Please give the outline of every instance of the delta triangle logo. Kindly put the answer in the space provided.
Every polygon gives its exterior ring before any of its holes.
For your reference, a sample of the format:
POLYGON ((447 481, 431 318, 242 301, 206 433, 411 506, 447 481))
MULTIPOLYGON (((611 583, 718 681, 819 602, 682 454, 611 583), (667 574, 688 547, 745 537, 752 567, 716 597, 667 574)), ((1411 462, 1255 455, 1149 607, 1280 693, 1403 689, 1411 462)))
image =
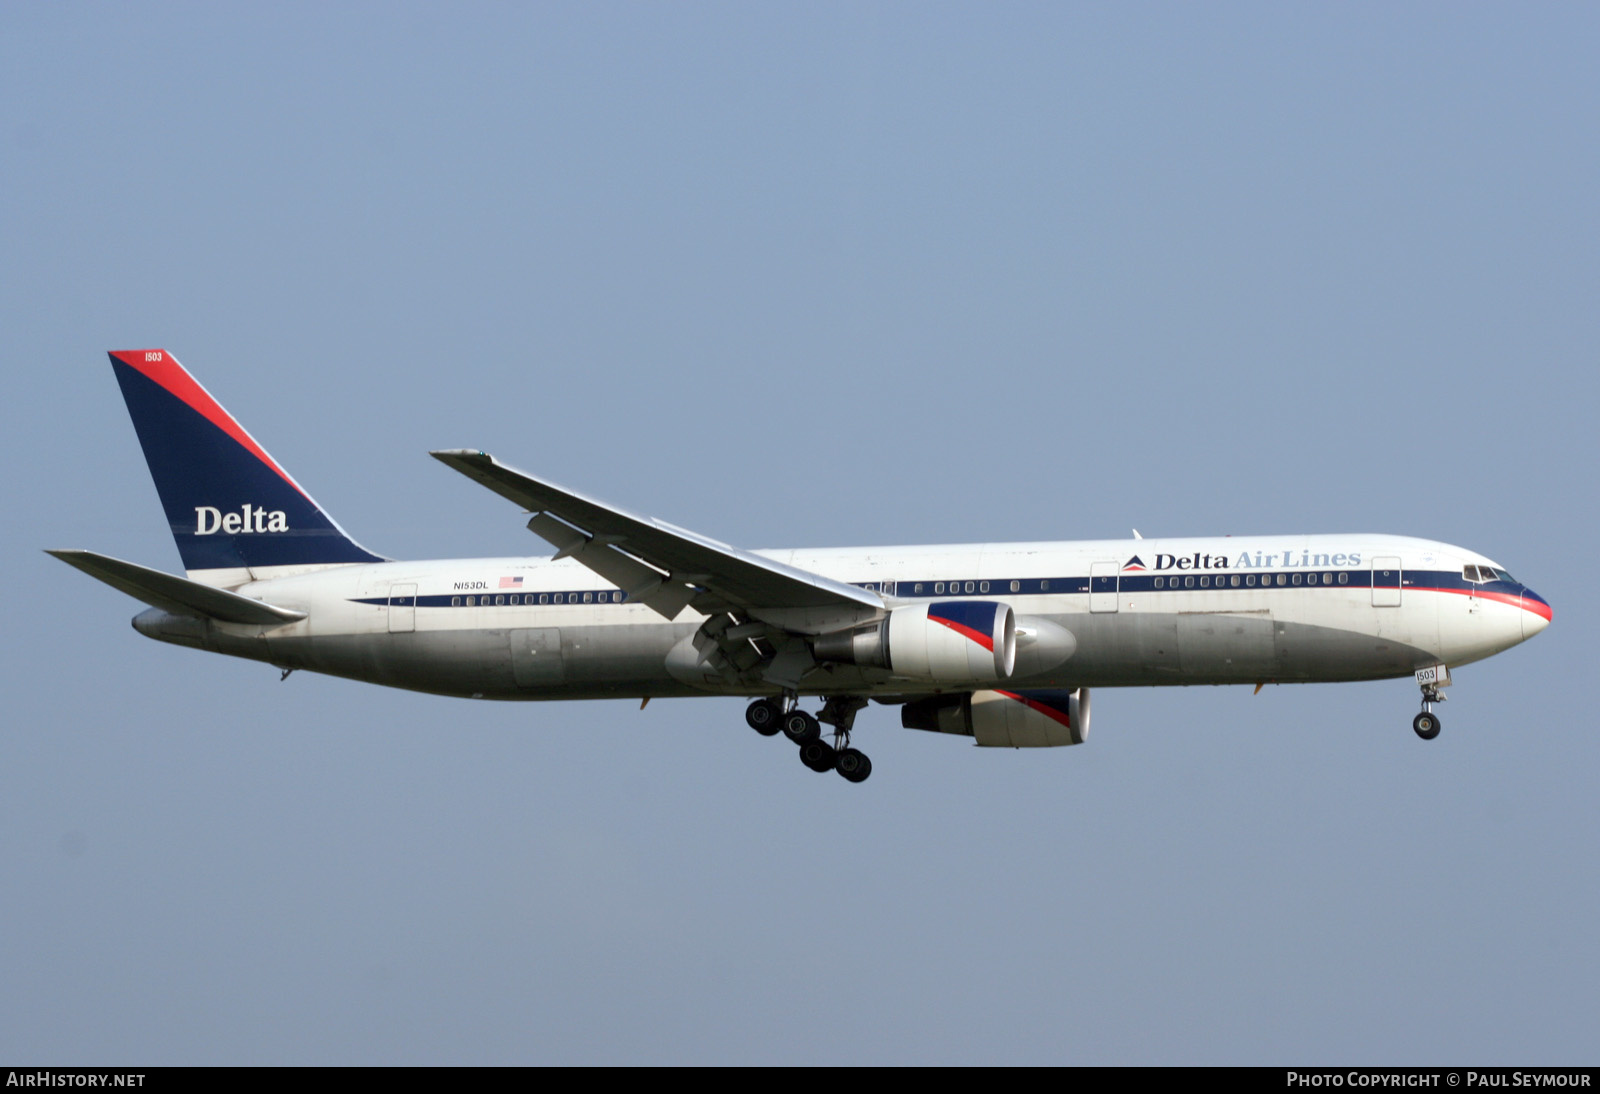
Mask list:
POLYGON ((1130 558, 1121 568, 1122 572, 1137 571, 1142 571, 1146 570, 1146 566, 1140 557, 1136 555, 1130 558))

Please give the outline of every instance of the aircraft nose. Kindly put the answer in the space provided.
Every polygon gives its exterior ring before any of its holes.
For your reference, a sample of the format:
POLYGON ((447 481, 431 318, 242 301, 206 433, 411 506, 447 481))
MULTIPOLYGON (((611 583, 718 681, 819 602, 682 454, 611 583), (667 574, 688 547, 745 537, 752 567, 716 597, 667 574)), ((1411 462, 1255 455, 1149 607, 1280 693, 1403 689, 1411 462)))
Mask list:
POLYGON ((1523 610, 1521 614, 1522 633, 1525 640, 1539 633, 1549 625, 1553 615, 1552 608, 1546 600, 1526 586, 1522 586, 1521 593, 1523 610))

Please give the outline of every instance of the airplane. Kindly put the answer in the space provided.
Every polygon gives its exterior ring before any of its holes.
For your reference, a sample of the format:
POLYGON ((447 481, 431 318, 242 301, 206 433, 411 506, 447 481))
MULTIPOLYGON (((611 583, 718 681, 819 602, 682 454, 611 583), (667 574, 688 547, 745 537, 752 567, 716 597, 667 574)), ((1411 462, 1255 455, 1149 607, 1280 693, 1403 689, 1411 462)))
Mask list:
POLYGON ((470 448, 433 451, 432 456, 525 510, 528 530, 555 549, 550 556, 408 562, 384 558, 359 545, 168 352, 158 349, 109 353, 185 569, 183 577, 82 549, 48 553, 148 605, 132 626, 156 640, 269 663, 287 675, 304 670, 441 695, 504 700, 635 699, 724 694, 749 698, 745 722, 760 735, 787 737, 806 767, 861 783, 871 774, 871 760, 851 743, 856 715, 871 702, 900 706, 902 727, 970 737, 979 746, 1024 748, 1079 745, 1088 738, 1092 688, 1356 681, 1413 676, 1422 692, 1414 733, 1433 740, 1452 670, 1522 643, 1551 623, 1551 604, 1482 554, 1425 539, 1369 534, 1216 537, 747 551, 540 479, 470 448))

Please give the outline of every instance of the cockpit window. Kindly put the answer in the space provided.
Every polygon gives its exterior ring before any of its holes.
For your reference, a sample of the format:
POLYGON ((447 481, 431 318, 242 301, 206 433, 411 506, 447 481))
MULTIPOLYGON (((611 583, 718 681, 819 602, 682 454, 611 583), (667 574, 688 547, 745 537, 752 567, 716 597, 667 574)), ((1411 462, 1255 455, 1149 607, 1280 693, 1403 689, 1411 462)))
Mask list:
POLYGON ((1466 580, 1478 583, 1500 581, 1515 584, 1515 579, 1505 570, 1485 565, 1478 565, 1466 564, 1463 569, 1463 576, 1466 580))

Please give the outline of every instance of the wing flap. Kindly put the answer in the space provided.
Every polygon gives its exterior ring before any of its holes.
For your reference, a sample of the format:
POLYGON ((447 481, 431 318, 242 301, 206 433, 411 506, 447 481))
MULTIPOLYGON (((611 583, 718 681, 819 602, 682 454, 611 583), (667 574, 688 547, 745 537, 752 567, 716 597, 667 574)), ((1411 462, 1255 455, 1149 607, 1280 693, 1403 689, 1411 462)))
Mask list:
POLYGON ((204 584, 101 554, 82 550, 46 550, 48 554, 149 605, 177 614, 243 624, 280 625, 306 618, 305 612, 278 607, 204 584))
POLYGON ((528 529, 557 548, 555 558, 571 557, 622 590, 630 601, 643 602, 668 620, 675 617, 696 594, 696 590, 682 581, 670 581, 671 577, 618 549, 604 536, 587 536, 546 512, 537 514, 528 521, 528 529))

